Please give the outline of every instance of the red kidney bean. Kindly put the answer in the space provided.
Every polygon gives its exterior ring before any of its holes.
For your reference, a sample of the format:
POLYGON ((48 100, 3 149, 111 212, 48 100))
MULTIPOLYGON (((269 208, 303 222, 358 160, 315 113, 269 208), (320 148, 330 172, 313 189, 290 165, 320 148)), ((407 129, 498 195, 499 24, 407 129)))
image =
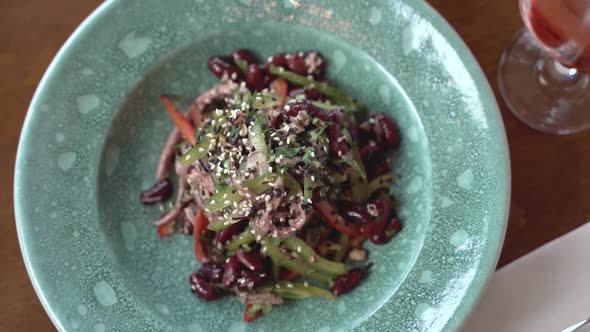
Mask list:
POLYGON ((238 58, 245 61, 248 65, 252 64, 256 64, 257 62, 256 56, 250 51, 245 49, 234 49, 231 54, 231 55, 235 62, 236 57, 237 58, 238 58))
POLYGON ((208 68, 217 78, 221 79, 226 72, 230 79, 237 81, 240 75, 240 70, 238 66, 233 63, 233 59, 231 57, 221 56, 214 56, 208 59, 208 68))
POLYGON ((219 243, 223 245, 233 237, 238 234, 246 227, 247 223, 241 221, 236 223, 232 224, 226 228, 216 233, 214 241, 215 243, 219 243))
POLYGON ((263 90, 265 87, 265 74, 263 69, 256 64, 249 64, 246 71, 245 79, 247 86, 250 90, 259 91, 263 90))
POLYGON ((210 301, 216 299, 218 295, 215 289, 206 281, 204 276, 197 272, 193 272, 189 277, 189 282, 191 286, 191 290, 199 297, 207 301, 210 301))
POLYGON ((169 198, 172 192, 172 187, 173 187, 172 183, 169 178, 166 178, 157 182, 153 186, 146 190, 141 193, 140 198, 141 203, 145 205, 153 205, 157 203, 161 202, 169 198))
POLYGON ((222 264, 218 262, 209 261, 201 264, 199 271, 205 278, 211 282, 217 283, 222 282, 224 273, 224 269, 222 264))
POLYGON ((387 243, 389 239, 385 231, 383 231, 370 236, 369 235, 369 239, 372 243, 377 244, 383 244, 387 243))
POLYGON ((376 208, 377 214, 379 214, 375 217, 381 220, 385 221, 389 216, 391 214, 392 204, 390 195, 389 195, 383 191, 379 191, 373 198, 370 203, 374 204, 376 208))
POLYGON ((286 56, 287 60, 287 65, 289 70, 300 75, 304 75, 305 76, 309 75, 308 68, 305 60, 306 54, 302 52, 297 53, 289 54, 286 56))
POLYGON ((376 156, 381 152, 382 152, 382 148, 380 144, 379 146, 374 140, 369 140, 367 144, 361 148, 361 156, 364 161, 367 161, 376 156))
POLYGON ((317 101, 317 100, 321 99, 321 94, 317 89, 313 88, 308 88, 304 90, 304 92, 306 99, 311 100, 317 101))
POLYGON ((334 121, 327 129, 327 134, 329 141, 329 150, 331 157, 341 157, 347 154, 349 150, 346 140, 342 139, 341 128, 339 124, 334 121))
POLYGON ((371 117, 374 121, 373 125, 377 136, 378 141, 382 142, 388 147, 394 148, 398 146, 400 142, 400 139, 398 131, 395 125, 391 119, 384 113, 380 112, 372 115, 371 117))
POLYGON ((262 279, 260 275, 260 273, 253 271, 243 271, 242 275, 241 276, 238 280, 236 286, 239 291, 249 291, 259 284, 262 279))
POLYGON ((370 238, 371 237, 375 235, 377 235, 381 233, 384 233, 384 229, 385 225, 382 220, 375 220, 371 221, 365 222, 360 225, 360 232, 370 238))
POLYGON ((241 249, 240 249, 235 253, 240 263, 244 265, 248 269, 252 271, 261 272, 264 270, 264 257, 258 252, 253 251, 247 252, 241 249))
POLYGON ((226 288, 230 288, 236 285, 238 279, 241 271, 240 263, 236 255, 234 255, 229 257, 226 261, 224 265, 223 286, 226 288))
POLYGON ((387 227, 388 230, 394 230, 399 231, 402 229, 402 225, 400 221, 397 217, 393 217, 390 221, 387 227))
POLYGON ((366 273, 365 269, 361 268, 354 268, 349 270, 347 274, 338 277, 331 288, 332 293, 337 296, 351 291, 354 287, 358 285, 363 278, 365 277, 366 273))
POLYGON ((270 65, 278 67, 288 68, 288 62, 285 54, 283 53, 277 53, 267 58, 266 63, 268 67, 270 65))

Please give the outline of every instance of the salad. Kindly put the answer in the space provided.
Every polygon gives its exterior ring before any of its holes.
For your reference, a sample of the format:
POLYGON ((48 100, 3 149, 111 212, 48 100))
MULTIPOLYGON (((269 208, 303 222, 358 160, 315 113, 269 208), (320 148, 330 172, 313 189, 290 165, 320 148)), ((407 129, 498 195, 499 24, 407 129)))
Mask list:
POLYGON ((201 299, 210 301, 231 293, 245 304, 244 319, 250 322, 285 301, 317 297, 335 299, 351 290, 363 280, 372 264, 367 264, 368 252, 363 247, 364 240, 383 245, 402 229, 396 214, 394 198, 388 189, 397 179, 392 170, 390 155, 400 144, 399 132, 393 122, 382 112, 363 118, 364 106, 323 79, 326 63, 320 53, 313 51, 271 55, 263 65, 258 64, 254 53, 238 48, 229 56, 216 56, 209 59, 208 67, 221 81, 198 97, 185 112, 179 111, 171 98, 162 95, 161 100, 175 126, 165 143, 156 170, 157 182, 141 194, 141 203, 148 205, 161 204, 172 196, 173 186, 169 174, 173 170, 178 179, 175 200, 155 224, 159 236, 164 237, 178 232, 193 236, 193 252, 201 266, 189 276, 190 289, 201 299))

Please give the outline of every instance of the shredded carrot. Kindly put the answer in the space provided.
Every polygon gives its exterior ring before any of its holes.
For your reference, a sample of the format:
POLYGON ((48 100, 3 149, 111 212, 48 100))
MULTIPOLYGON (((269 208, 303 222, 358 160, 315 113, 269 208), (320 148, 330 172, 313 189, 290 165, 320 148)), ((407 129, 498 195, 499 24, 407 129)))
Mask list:
POLYGON ((166 111, 175 125, 181 133, 184 139, 191 144, 194 145, 196 144, 195 130, 193 126, 183 113, 177 110, 172 101, 168 97, 164 96, 160 96, 160 99, 164 105, 166 111))
POLYGON ((163 224, 157 226, 157 233, 159 238, 163 238, 168 236, 172 234, 174 231, 174 224, 172 221, 171 223, 167 223, 163 224))
POLYGON ((283 104, 285 103, 287 95, 288 95, 288 85, 286 81, 282 78, 279 77, 275 79, 270 83, 271 92, 272 92, 280 98, 281 98, 283 104))
POLYGON ((203 262, 208 259, 207 254, 207 250, 204 244, 201 239, 201 234, 206 227, 207 227, 209 222, 204 214, 204 209, 199 208, 196 214, 195 213, 195 218, 193 222, 194 227, 193 228, 193 250, 196 258, 199 262, 203 262))

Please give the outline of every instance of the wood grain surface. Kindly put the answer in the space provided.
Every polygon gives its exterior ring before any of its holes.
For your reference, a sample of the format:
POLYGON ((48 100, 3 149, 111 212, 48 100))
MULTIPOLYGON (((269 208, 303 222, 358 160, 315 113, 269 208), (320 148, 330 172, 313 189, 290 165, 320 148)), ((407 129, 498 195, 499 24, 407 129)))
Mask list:
MULTIPOLYGON (((23 265, 18 245, 14 220, 12 188, 14 162, 19 134, 29 102, 42 75, 52 58, 72 31, 102 1, 96 0, 1 0, 0 5, 2 16, 0 23, 0 113, 0 203, 0 331, 55 331, 34 292, 23 265)), ((590 219, 590 132, 564 137, 549 136, 535 132, 519 122, 499 100, 509 139, 512 171, 512 198, 509 225, 499 266, 504 265, 543 244, 573 229, 590 219)), ((430 0, 431 4, 441 13, 460 34, 481 64, 497 95, 496 73, 498 60, 503 49, 523 24, 518 14, 516 0, 430 0)))

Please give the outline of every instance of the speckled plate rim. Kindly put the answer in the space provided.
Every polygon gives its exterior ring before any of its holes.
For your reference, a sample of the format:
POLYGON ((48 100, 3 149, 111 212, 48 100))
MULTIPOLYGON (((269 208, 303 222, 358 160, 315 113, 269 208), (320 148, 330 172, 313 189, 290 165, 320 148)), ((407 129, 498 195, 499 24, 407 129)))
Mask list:
MULTIPOLYGON (((506 232, 510 202, 511 190, 510 186, 511 182, 510 160, 507 137, 499 108, 494 97, 493 91, 481 67, 467 46, 454 29, 450 25, 430 4, 421 1, 412 4, 414 8, 426 17, 437 27, 452 47, 459 50, 459 58, 469 70, 474 80, 475 85, 481 94, 480 98, 486 106, 496 110, 491 114, 487 114, 500 130, 499 144, 503 147, 503 155, 498 157, 504 161, 506 177, 500 187, 504 192, 504 201, 502 226, 494 233, 489 233, 489 244, 478 267, 477 275, 468 287, 469 291, 464 295, 455 313, 445 324, 445 329, 458 330, 468 316, 483 292, 497 264, 506 232)), ((50 305, 43 291, 43 287, 37 277, 39 272, 32 263, 28 248, 32 245, 27 241, 23 226, 26 222, 23 211, 26 207, 22 205, 18 199, 22 194, 22 174, 19 170, 24 158, 23 153, 26 143, 26 138, 31 135, 31 125, 34 114, 40 103, 41 95, 53 72, 86 28, 105 12, 117 0, 107 0, 98 6, 75 30, 60 49, 45 72, 35 92, 27 112, 19 141, 15 166, 14 193, 14 205, 18 239, 25 266, 34 289, 49 317, 58 330, 66 332, 66 329, 50 305)))
POLYGON ((511 198, 511 173, 509 147, 506 131, 500 110, 489 81, 488 81, 482 68, 472 52, 465 42, 444 17, 433 7, 425 1, 415 5, 422 6, 431 12, 429 18, 445 35, 449 43, 455 47, 459 47, 463 49, 464 53, 461 60, 469 66, 476 80, 476 84, 481 89, 487 91, 482 97, 486 99, 486 103, 493 106, 495 109, 496 120, 501 130, 500 138, 504 154, 501 158, 505 160, 506 178, 503 184, 505 192, 504 213, 501 230, 496 234, 496 239, 492 239, 491 243, 496 243, 495 247, 490 249, 485 266, 482 268, 487 276, 479 279, 475 278, 471 287, 472 291, 464 296, 462 302, 455 314, 445 326, 451 330, 459 330, 471 313, 477 303, 481 298, 490 280, 499 260, 505 238, 508 222, 511 198))
POLYGON ((43 307, 55 327, 60 331, 66 331, 66 329, 49 303, 37 278, 37 271, 31 261, 31 257, 28 250, 29 244, 26 239, 23 227, 25 220, 23 210, 26 208, 19 203, 18 198, 20 196, 21 178, 19 170, 19 166, 24 158, 22 155, 24 149, 26 137, 30 136, 30 129, 35 110, 40 103, 42 92, 47 84, 52 73, 61 61, 70 48, 76 41, 87 27, 111 5, 114 3, 114 0, 107 0, 101 4, 85 18, 69 37, 58 51, 43 75, 36 89, 28 109, 21 132, 18 145, 15 166, 14 191, 14 200, 15 218, 17 229, 17 235, 21 252, 25 266, 35 292, 40 300, 43 307))
POLYGON ((472 286, 472 291, 464 296, 461 304, 455 314, 446 325, 451 330, 459 330, 466 320, 471 314, 475 306, 482 296, 496 268, 503 246, 507 229, 510 208, 511 196, 511 174, 509 146, 506 130, 498 104, 493 92, 492 86, 486 77, 483 69, 468 46, 458 33, 442 15, 442 14, 425 1, 415 5, 424 7, 433 13, 429 16, 430 21, 437 25, 440 30, 444 33, 451 45, 463 48, 464 53, 461 58, 470 68, 472 73, 477 81, 475 85, 488 92, 481 98, 485 98, 487 103, 495 108, 496 120, 501 130, 500 138, 504 154, 501 158, 505 160, 504 165, 506 172, 506 178, 503 184, 505 192, 504 209, 504 214, 502 222, 502 226, 491 243, 496 243, 495 247, 490 249, 485 266, 482 268, 487 276, 479 279, 475 278, 472 286))

